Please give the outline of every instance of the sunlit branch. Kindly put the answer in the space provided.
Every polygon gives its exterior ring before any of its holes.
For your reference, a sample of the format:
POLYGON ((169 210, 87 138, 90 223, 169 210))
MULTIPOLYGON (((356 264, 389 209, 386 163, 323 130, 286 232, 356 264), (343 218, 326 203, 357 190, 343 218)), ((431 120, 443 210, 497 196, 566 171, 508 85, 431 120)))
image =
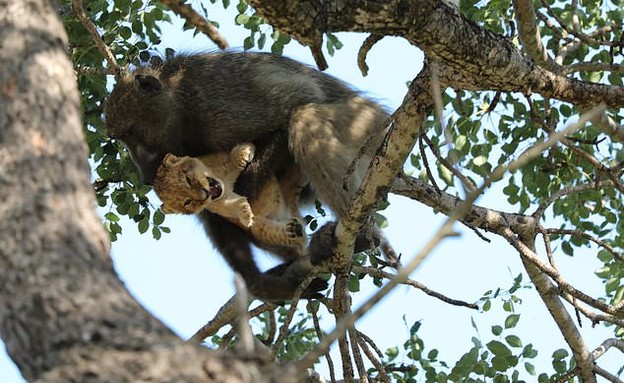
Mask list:
POLYGON ((519 35, 523 45, 529 56, 538 64, 554 72, 558 73, 561 68, 549 55, 541 40, 541 36, 536 24, 536 17, 532 2, 527 0, 513 0, 512 2, 518 24, 519 35))
POLYGON ((612 306, 606 304, 600 300, 594 299, 581 291, 575 288, 564 279, 558 271, 548 264, 540 259, 535 252, 518 239, 516 234, 510 228, 504 228, 501 233, 506 240, 526 259, 533 265, 557 283, 559 289, 565 292, 595 308, 606 313, 616 316, 621 316, 622 314, 612 306))

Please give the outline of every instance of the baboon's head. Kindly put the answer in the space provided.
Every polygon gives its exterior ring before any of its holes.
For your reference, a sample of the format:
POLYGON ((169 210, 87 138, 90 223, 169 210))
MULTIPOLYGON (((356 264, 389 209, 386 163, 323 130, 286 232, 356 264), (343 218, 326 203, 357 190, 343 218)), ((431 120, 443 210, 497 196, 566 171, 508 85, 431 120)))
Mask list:
POLYGON ((149 68, 141 68, 120 78, 106 101, 104 108, 105 120, 108 136, 121 141, 129 151, 133 160, 141 170, 142 181, 147 184, 152 184, 155 172, 166 152, 177 152, 181 145, 179 136, 173 136, 169 133, 174 130, 170 127, 175 119, 175 104, 169 88, 159 79, 157 70, 149 68))

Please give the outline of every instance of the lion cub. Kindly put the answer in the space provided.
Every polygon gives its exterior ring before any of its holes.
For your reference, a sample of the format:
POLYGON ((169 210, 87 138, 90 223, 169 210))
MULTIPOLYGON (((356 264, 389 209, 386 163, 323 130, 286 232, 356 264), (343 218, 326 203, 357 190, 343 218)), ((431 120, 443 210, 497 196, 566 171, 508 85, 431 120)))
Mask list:
POLYGON ((195 214, 206 209, 227 219, 242 228, 249 231, 256 241, 268 246, 286 246, 300 249, 302 254, 306 241, 304 227, 301 223, 298 207, 298 199, 304 185, 299 176, 278 183, 274 175, 267 182, 256 198, 251 201, 233 191, 233 187, 242 170, 250 163, 254 156, 255 146, 249 142, 235 146, 229 153, 219 153, 196 157, 178 157, 170 153, 166 155, 157 171, 154 183, 154 189, 162 202, 161 210, 165 213, 195 214))

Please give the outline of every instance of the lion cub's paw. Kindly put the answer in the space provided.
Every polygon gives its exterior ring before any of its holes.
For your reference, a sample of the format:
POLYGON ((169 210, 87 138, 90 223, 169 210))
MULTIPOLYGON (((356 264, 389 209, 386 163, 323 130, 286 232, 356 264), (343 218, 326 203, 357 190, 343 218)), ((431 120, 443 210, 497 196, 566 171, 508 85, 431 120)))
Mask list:
POLYGON ((286 225, 286 229, 290 238, 297 238, 304 237, 305 233, 305 230, 303 226, 299 221, 298 219, 294 218, 293 217, 286 225))
POLYGON ((250 205, 247 201, 242 201, 237 204, 238 213, 239 211, 238 217, 239 221, 243 226, 248 228, 252 226, 253 224, 254 215, 250 205))
POLYGON ((242 144, 236 147, 235 146, 237 165, 242 169, 243 169, 252 162, 255 154, 255 146, 251 144, 242 144))

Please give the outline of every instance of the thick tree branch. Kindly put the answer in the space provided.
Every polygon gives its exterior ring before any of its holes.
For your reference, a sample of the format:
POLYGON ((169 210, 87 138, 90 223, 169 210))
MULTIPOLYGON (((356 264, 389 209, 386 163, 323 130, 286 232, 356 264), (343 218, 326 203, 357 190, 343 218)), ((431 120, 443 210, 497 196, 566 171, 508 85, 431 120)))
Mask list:
POLYGON ((555 321, 565 340, 570 347, 580 371, 579 374, 585 383, 595 383, 596 379, 593 368, 593 359, 574 321, 559 298, 558 289, 550 280, 535 264, 527 260, 527 256, 534 252, 534 236, 529 237, 525 236, 519 236, 508 229, 504 229, 503 235, 519 252, 527 272, 530 278, 555 321))
POLYGON ((587 83, 557 75, 544 68, 535 65, 527 58, 506 38, 479 26, 462 16, 457 9, 438 0, 425 0, 410 2, 402 0, 378 1, 348 0, 338 2, 327 0, 288 1, 285 5, 282 0, 250 0, 251 4, 268 22, 292 35, 305 44, 326 32, 350 31, 403 37, 424 51, 426 56, 439 63, 441 81, 447 86, 459 89, 480 90, 492 90, 508 92, 539 93, 547 97, 582 105, 595 105, 603 101, 609 107, 618 108, 624 106, 624 87, 587 83))
POLYGON ((303 378, 292 368, 250 360, 242 361, 184 342, 145 310, 132 298, 116 275, 109 254, 109 239, 95 211, 95 197, 91 187, 86 145, 80 119, 79 99, 72 67, 64 50, 68 40, 51 2, 43 0, 0 1, 0 41, 12 41, 0 50, 0 105, 0 167, 2 171, 0 182, 0 281, 0 332, 10 355, 26 379, 50 382, 90 381, 127 382, 147 381, 290 382, 303 378))
POLYGON ((542 65, 547 69, 552 71, 558 73, 561 69, 548 54, 541 41, 541 36, 536 24, 536 17, 532 2, 525 0, 513 0, 512 2, 516 16, 520 38, 524 47, 528 54, 538 65, 542 65))

